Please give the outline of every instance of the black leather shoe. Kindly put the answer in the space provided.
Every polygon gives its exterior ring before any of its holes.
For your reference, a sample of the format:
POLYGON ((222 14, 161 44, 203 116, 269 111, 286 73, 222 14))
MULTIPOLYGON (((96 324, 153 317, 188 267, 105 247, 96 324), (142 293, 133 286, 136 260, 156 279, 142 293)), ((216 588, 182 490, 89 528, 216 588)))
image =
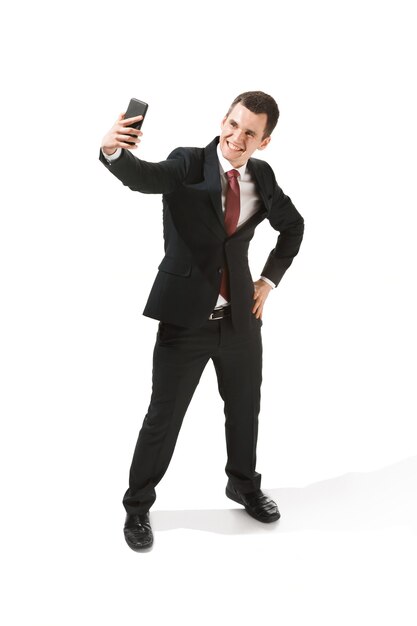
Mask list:
POLYGON ((253 492, 244 494, 237 491, 233 486, 229 479, 226 489, 226 496, 232 500, 244 506, 247 513, 257 520, 266 523, 277 521, 281 517, 276 503, 270 498, 263 493, 260 489, 253 492))
POLYGON ((153 535, 149 519, 149 513, 139 515, 137 514, 127 514, 124 529, 125 540, 131 549, 135 551, 143 550, 152 546, 153 542, 153 535))

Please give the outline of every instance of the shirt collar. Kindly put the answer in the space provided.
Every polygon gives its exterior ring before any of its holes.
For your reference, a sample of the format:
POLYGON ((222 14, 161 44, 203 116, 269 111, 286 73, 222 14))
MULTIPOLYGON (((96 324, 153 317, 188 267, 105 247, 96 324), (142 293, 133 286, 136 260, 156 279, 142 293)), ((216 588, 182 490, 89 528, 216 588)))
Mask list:
POLYGON ((244 164, 240 167, 233 167, 229 161, 223 157, 220 146, 220 143, 218 143, 217 148, 217 154, 222 172, 221 173, 225 174, 229 171, 234 169, 238 171, 241 179, 242 179, 245 174, 247 163, 244 164))

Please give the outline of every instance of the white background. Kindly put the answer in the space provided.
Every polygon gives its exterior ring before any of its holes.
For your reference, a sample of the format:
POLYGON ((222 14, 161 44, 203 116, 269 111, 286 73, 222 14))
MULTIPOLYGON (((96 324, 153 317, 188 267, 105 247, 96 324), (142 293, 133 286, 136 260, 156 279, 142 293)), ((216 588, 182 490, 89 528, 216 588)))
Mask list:
MULTIPOLYGON (((2 430, 1 436, 3 609, 8 626, 79 626, 177 622, 184 624, 415 624, 417 480, 415 369, 416 352, 415 247, 416 44, 411 1, 221 2, 76 2, 66 5, 39 1, 9 8, 2 16, 1 282, 2 430), (220 121, 236 94, 253 88, 275 96, 282 113, 270 147, 259 155, 273 166, 279 183, 305 218, 306 232, 301 251, 277 290, 270 295, 264 317, 264 379, 258 455, 265 490, 277 499, 283 518, 269 528, 258 524, 225 497, 223 414, 212 366, 208 365, 186 417, 172 463, 161 485, 152 513, 156 544, 150 553, 136 555, 124 544, 122 499, 135 442, 150 396, 151 358, 157 323, 140 315, 162 254, 161 198, 131 193, 98 162, 100 140, 133 95, 150 103, 139 156, 158 162, 178 145, 206 145, 219 131, 220 121)), ((277 236, 265 222, 257 230, 250 257, 253 274, 258 275, 277 236)))

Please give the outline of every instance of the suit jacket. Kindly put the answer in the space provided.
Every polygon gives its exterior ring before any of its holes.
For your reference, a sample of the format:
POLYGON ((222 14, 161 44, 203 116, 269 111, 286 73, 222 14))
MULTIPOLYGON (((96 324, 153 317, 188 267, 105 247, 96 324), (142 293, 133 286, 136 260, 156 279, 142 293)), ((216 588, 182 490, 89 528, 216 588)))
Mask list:
POLYGON ((163 216, 165 255, 158 268, 158 272, 143 313, 148 317, 190 328, 199 328, 205 323, 216 304, 219 293, 222 273, 228 267, 232 309, 232 323, 239 331, 249 328, 254 317, 252 313, 254 288, 248 262, 248 247, 257 225, 267 218, 274 229, 280 232, 276 246, 268 256, 262 275, 278 284, 298 251, 303 237, 304 221, 287 195, 280 189, 270 166, 264 161, 253 158, 249 159, 247 166, 254 180, 261 199, 261 209, 229 237, 225 231, 222 205, 219 163, 216 150, 219 139, 217 136, 206 148, 177 148, 161 163, 152 163, 141 160, 125 149, 119 158, 109 163, 100 152, 100 160, 122 183, 134 191, 163 194, 163 216))

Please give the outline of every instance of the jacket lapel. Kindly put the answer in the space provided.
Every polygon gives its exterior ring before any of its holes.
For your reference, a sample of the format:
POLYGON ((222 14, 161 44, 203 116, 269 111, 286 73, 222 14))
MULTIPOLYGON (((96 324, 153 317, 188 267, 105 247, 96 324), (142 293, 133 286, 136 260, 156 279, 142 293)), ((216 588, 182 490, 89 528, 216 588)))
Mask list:
POLYGON ((224 219, 222 207, 220 173, 217 152, 218 136, 205 148, 204 155, 204 176, 206 188, 210 196, 214 211, 215 214, 222 228, 223 235, 224 233, 224 219))
POLYGON ((263 175, 257 159, 249 159, 247 166, 248 169, 255 182, 256 188, 259 193, 264 206, 263 209, 269 212, 271 200, 271 197, 269 197, 266 189, 263 175))

